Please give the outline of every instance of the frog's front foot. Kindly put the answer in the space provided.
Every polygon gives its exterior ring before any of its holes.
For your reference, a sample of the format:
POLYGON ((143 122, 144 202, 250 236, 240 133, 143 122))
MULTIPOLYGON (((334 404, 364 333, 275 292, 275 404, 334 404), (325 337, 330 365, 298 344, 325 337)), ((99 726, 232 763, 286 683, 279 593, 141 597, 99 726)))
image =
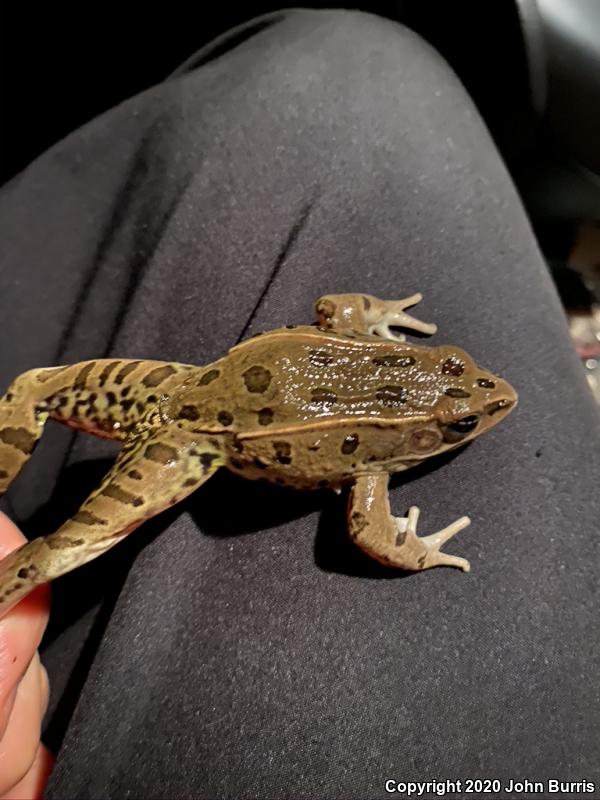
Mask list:
POLYGON ((427 323, 413 317, 405 312, 405 309, 417 304, 422 300, 422 293, 417 293, 406 298, 394 301, 382 300, 371 296, 367 297, 371 306, 365 312, 368 333, 375 334, 383 338, 398 341, 404 341, 406 337, 402 334, 393 334, 389 326, 406 328, 426 334, 431 335, 437 331, 437 326, 432 323, 427 323))
POLYGON ((417 319, 406 313, 405 309, 419 303, 423 297, 420 292, 399 300, 383 300, 371 295, 354 293, 354 294, 323 295, 316 303, 318 325, 340 331, 349 330, 377 335, 385 339, 396 341, 405 341, 405 336, 391 332, 390 327, 402 327, 430 335, 437 331, 437 326, 417 319))
MULTIPOLYGON (((425 569, 436 566, 453 566, 461 569, 466 572, 470 572, 470 564, 466 559, 441 552, 440 547, 456 534, 470 524, 470 519, 466 516, 461 517, 443 529, 427 536, 418 537, 416 533, 417 524, 420 511, 418 507, 413 506, 409 509, 407 517, 398 517, 394 518, 398 533, 395 544, 400 548, 408 546, 412 552, 410 558, 411 564, 410 569, 425 569)), ((406 553, 402 557, 404 563, 406 560, 406 553)))
POLYGON ((349 533, 354 542, 371 557, 387 566, 412 571, 419 571, 437 566, 454 566, 468 573, 470 566, 466 559, 441 552, 440 548, 447 541, 470 524, 469 517, 463 516, 445 528, 428 536, 418 537, 416 532, 419 510, 416 506, 411 507, 406 517, 397 518, 391 515, 387 487, 388 475, 380 474, 359 476, 350 491, 348 514, 349 533))

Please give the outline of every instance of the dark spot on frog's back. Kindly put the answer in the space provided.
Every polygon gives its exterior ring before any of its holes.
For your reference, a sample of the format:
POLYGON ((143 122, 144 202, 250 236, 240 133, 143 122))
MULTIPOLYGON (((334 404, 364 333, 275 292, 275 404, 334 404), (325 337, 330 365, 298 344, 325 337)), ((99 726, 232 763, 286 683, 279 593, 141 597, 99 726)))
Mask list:
POLYGON ((202 376, 198 382, 198 386, 204 386, 209 384, 219 377, 219 370, 215 369, 211 369, 202 376))
POLYGON ((357 448, 359 443, 359 439, 358 434, 352 434, 345 437, 342 443, 341 448, 341 452, 346 455, 353 453, 357 448))
POLYGON ((192 405, 184 405, 180 410, 177 416, 178 419, 184 419, 192 421, 198 420, 200 416, 199 412, 196 406, 192 405))
POLYGON ((336 403, 337 399, 336 393, 329 389, 325 388, 317 388, 312 391, 311 402, 315 403, 324 404, 332 404, 336 403))
POLYGON ((225 410, 221 410, 217 415, 217 419, 220 424, 224 426, 228 426, 232 424, 234 419, 233 415, 229 412, 225 410))
POLYGON ((278 462, 286 465, 291 464, 292 460, 291 455, 291 446, 288 442, 282 441, 276 441, 272 443, 275 453, 275 457, 278 462))
POLYGON ((491 380, 484 378, 481 378, 477 379, 477 384, 482 388, 487 388, 491 389, 495 388, 495 382, 491 380))
POLYGON ((411 356, 396 355, 392 354, 388 354, 375 357, 372 360, 373 364, 380 366, 398 367, 405 368, 413 365, 416 363, 416 359, 411 356))
POLYGON ((362 296, 363 306, 365 311, 369 311, 371 307, 371 303, 368 297, 364 296, 362 296))
POLYGON ((259 365, 248 368, 243 374, 243 377, 246 388, 251 393, 264 393, 268 388, 272 379, 272 375, 270 371, 264 367, 259 365))
POLYGON ((258 411, 258 421, 261 426, 267 426, 273 422, 274 414, 271 408, 264 408, 258 411))
POLYGON ((385 406, 393 406, 405 403, 407 399, 407 392, 404 387, 396 385, 380 386, 375 395, 377 400, 385 406))
POLYGON ((448 375, 459 376, 463 374, 465 367, 465 365, 463 361, 454 356, 452 356, 443 363, 442 368, 442 373, 448 375))
POLYGON ((163 366, 155 368, 145 376, 142 380, 143 385, 149 388, 158 386, 165 380, 176 372, 176 369, 172 366, 167 364, 163 366))

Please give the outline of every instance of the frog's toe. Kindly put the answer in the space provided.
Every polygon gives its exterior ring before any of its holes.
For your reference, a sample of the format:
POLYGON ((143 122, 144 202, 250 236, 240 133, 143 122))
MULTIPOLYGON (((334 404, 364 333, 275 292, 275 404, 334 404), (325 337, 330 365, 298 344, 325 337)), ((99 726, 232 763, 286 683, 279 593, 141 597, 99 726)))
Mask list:
POLYGON ((411 307, 422 300, 422 295, 418 293, 406 298, 393 301, 380 301, 371 303, 369 309, 365 312, 369 333, 376 334, 384 338, 403 342, 406 337, 393 334, 390 330, 390 326, 401 327, 430 335, 434 334, 437 330, 437 326, 432 323, 426 323, 406 313, 405 309, 411 307))
POLYGON ((379 323, 381 324, 369 325, 368 332, 373 335, 377 335, 382 338, 395 341, 404 342, 407 338, 402 334, 396 334, 392 333, 388 325, 384 323, 379 323))
POLYGON ((466 572, 470 572, 470 564, 466 559, 439 551, 441 546, 463 529, 470 525, 471 520, 468 516, 463 516, 441 530, 426 536, 418 537, 416 531, 420 510, 414 506, 409 509, 407 517, 394 518, 398 532, 396 544, 399 548, 411 548, 414 561, 410 568, 422 570, 437 566, 451 566, 461 569, 466 572))

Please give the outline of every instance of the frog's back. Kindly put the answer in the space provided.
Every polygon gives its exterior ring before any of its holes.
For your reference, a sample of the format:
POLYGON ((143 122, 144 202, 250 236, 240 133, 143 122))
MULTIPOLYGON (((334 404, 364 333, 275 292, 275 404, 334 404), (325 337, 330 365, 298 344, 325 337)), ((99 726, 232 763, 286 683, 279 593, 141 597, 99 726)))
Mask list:
POLYGON ((341 333, 312 326, 300 326, 278 329, 249 339, 231 349, 225 357, 204 368, 194 386, 188 388, 185 401, 203 429, 217 431, 225 429, 237 432, 269 431, 345 418, 407 418, 427 415, 449 381, 443 373, 444 353, 438 348, 421 347, 365 334, 341 333))

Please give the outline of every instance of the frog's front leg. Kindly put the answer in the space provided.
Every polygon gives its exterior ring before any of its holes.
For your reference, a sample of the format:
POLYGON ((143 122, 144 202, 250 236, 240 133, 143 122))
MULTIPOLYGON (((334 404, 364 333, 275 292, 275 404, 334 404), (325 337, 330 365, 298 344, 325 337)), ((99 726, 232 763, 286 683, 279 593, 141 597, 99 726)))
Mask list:
POLYGON ((126 443, 117 460, 100 485, 83 504, 77 513, 53 534, 33 540, 0 561, 0 616, 39 584, 45 583, 93 559, 117 543, 146 520, 182 500, 210 477, 226 461, 213 436, 209 442, 206 436, 192 434, 172 424, 126 443))
POLYGON ((430 335, 437 331, 437 326, 417 319, 406 313, 405 309, 422 301, 422 295, 418 293, 409 297, 394 301, 382 300, 371 295, 361 294, 343 294, 322 296, 316 303, 316 312, 319 325, 340 330, 348 329, 359 332, 379 335, 383 338, 403 342, 405 338, 402 334, 397 335, 390 332, 390 326, 402 327, 430 335))
POLYGON ((415 507, 410 508, 407 518, 395 518, 391 515, 388 493, 388 474, 380 474, 359 476, 351 489, 348 510, 349 533, 354 542, 373 558, 388 566, 415 571, 437 566, 454 566, 466 571, 470 570, 469 562, 463 558, 440 552, 441 545, 471 523, 468 517, 462 517, 444 529, 428 536, 419 537, 415 534, 419 510, 415 507))

